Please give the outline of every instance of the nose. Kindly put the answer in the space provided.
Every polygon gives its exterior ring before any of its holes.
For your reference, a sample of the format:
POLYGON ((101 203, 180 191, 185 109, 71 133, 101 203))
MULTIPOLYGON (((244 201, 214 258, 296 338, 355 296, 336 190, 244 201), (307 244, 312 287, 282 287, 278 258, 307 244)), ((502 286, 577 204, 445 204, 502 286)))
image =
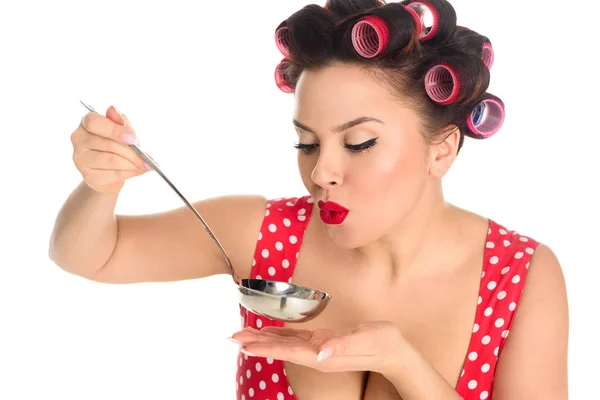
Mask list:
POLYGON ((343 181, 342 164, 340 160, 336 160, 332 155, 326 155, 322 150, 316 164, 312 172, 311 179, 318 185, 324 188, 329 188, 341 185, 343 181))

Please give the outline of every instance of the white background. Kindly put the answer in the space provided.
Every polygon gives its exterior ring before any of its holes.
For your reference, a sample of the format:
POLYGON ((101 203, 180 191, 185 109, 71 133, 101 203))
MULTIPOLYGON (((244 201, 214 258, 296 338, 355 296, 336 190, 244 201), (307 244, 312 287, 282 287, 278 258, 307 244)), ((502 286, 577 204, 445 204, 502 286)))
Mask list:
MULTIPOLYGON (((260 193, 270 197, 301 195, 305 193, 297 172, 291 119, 292 97, 277 90, 272 73, 280 59, 272 35, 279 22, 307 3, 297 0, 234 1, 197 2, 75 1, 0 2, 0 118, 2 183, 0 285, 0 399, 87 399, 232 399, 235 391, 234 377, 237 346, 225 339, 239 327, 239 315, 228 277, 162 284, 102 285, 65 273, 47 259, 48 240, 57 211, 81 178, 72 163, 69 136, 85 113, 80 98, 102 112, 112 103, 128 115, 140 136, 142 143, 191 200, 233 193, 260 193)), ((453 0, 460 23, 492 38, 496 54, 490 91, 507 102, 507 120, 502 130, 491 140, 476 142, 469 139, 444 184, 449 201, 487 216, 549 245, 561 259, 568 286, 571 317, 570 358, 570 398, 581 399, 597 395, 599 280, 598 154, 600 131, 597 122, 598 66, 591 61, 597 50, 598 5, 591 1, 577 1, 578 9, 552 1, 453 0)), ((116 209, 120 213, 150 213, 181 206, 181 201, 155 173, 128 181, 116 209)))

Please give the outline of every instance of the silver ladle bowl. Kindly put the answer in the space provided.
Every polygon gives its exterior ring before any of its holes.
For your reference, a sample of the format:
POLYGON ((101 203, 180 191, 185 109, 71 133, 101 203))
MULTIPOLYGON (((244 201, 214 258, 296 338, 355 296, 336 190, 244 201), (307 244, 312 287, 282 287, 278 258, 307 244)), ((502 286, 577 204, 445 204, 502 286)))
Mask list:
MULTIPOLYGON (((154 161, 136 144, 129 145, 152 169, 158 173, 177 194, 203 225, 211 238, 218 246, 225 259, 229 270, 237 289, 237 300, 246 309, 258 315, 283 322, 305 322, 318 316, 326 307, 331 297, 328 293, 308 287, 285 282, 259 279, 241 279, 235 271, 227 253, 206 222, 195 208, 181 193, 166 176, 154 161)), ((79 100, 90 112, 97 112, 93 107, 79 100)))

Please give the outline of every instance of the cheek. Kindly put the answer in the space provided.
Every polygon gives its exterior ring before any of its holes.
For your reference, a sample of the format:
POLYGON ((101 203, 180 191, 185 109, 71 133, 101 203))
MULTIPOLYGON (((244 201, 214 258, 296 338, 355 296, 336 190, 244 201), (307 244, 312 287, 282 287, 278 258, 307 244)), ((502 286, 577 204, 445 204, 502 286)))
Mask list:
POLYGON ((368 167, 359 168, 356 172, 361 175, 360 181, 372 188, 375 191, 384 191, 389 192, 395 189, 407 190, 421 180, 423 176, 424 162, 424 156, 420 149, 411 146, 409 152, 407 146, 402 150, 394 150, 393 146, 386 149, 378 154, 372 154, 368 167))

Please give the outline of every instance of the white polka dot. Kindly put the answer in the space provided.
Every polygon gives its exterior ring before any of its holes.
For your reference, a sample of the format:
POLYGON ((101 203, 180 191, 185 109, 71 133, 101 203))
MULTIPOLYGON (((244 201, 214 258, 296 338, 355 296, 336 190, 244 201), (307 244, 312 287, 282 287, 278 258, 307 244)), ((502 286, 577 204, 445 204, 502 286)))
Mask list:
POLYGON ((249 396, 252 397, 254 396, 254 390, 255 389, 251 388, 249 390, 249 396))
POLYGON ((496 286, 497 285, 495 281, 490 281, 487 286, 487 287, 489 290, 493 290, 496 286))
POLYGON ((498 356, 499 352, 499 347, 496 347, 494 351, 494 355, 497 356, 498 356))
POLYGON ((239 382, 236 381, 236 391, 239 391, 239 382))
POLYGON ((246 372, 246 377, 249 379, 251 376, 251 371, 248 369, 246 372))
POLYGON ((487 373, 490 369, 490 365, 486 363, 482 365, 481 370, 483 373, 487 373))
POLYGON ((486 243, 486 247, 489 248, 494 248, 495 246, 493 242, 489 241, 486 243))
POLYGON ((506 339, 508 337, 509 331, 510 330, 506 330, 502 332, 501 336, 506 339))
POLYGON ((512 283, 517 284, 519 281, 520 283, 520 277, 518 274, 516 275, 512 278, 512 283))
POLYGON ((295 235, 291 235, 289 238, 290 243, 294 244, 297 243, 297 237, 295 235))
POLYGON ((523 252, 516 252, 514 258, 517 259, 521 259, 523 256, 524 255, 523 252))
POLYGON ((526 265, 526 269, 529 269, 529 263, 530 265, 529 261, 526 265))
POLYGON ((255 266, 256 265, 256 261, 257 260, 253 259, 252 264, 252 266, 255 266))
POLYGON ((284 400, 284 394, 281 392, 280 391, 277 395, 277 399, 280 400, 284 400))
POLYGON ((479 325, 480 324, 475 323, 473 329, 473 333, 478 332, 479 328, 480 328, 479 325))
POLYGON ((463 376, 465 372, 464 369, 463 369, 461 373, 461 378, 463 376))
POLYGON ((243 395, 242 393, 241 400, 246 400, 244 393, 243 395))
POLYGON ((477 381, 475 380, 470 380, 468 384, 468 388, 472 390, 476 388, 477 386, 477 381))
POLYGON ((266 210, 265 212, 265 216, 269 216, 270 214, 270 210, 266 210))
POLYGON ((483 391, 480 395, 480 399, 483 400, 487 399, 489 394, 488 393, 487 391, 483 391))
POLYGON ((505 322, 503 318, 499 318, 495 321, 495 325, 497 328, 501 328, 504 324, 504 322, 505 322))
POLYGON ((300 221, 304 221, 306 220, 306 216, 302 215, 300 215, 296 218, 300 221))
POLYGON ((485 275, 485 271, 482 271, 481 279, 482 277, 482 280, 485 275))
POLYGON ((261 328, 263 324, 262 325, 262 320, 259 318, 256 319, 256 324, 258 328, 261 328))
POLYGON ((246 354, 244 354, 244 360, 248 360, 248 355, 246 354))
POLYGON ((468 360, 474 361, 476 360, 478 356, 477 352, 471 352, 468 357, 470 359, 468 360))
POLYGON ((490 263, 495 265, 496 264, 498 263, 499 259, 497 256, 492 256, 490 259, 490 263))
POLYGON ((295 204, 293 202, 289 201, 285 203, 287 204, 285 205, 289 206, 293 206, 295 204))
POLYGON ((273 364, 274 360, 273 358, 268 357, 266 360, 268 364, 273 364))
POLYGON ((488 307, 484 312, 484 314, 487 318, 488 317, 492 314, 493 310, 492 307, 488 307))
POLYGON ((261 280, 262 278, 262 276, 261 275, 257 275, 256 278, 256 279, 261 280))
POLYGON ((523 242, 527 242, 529 240, 527 239, 529 238, 525 237, 522 236, 518 239, 523 242))
POLYGON ((255 365, 255 368, 257 372, 260 372, 262 368, 262 366, 258 361, 255 365))
POLYGON ((239 365, 241 368, 242 364, 242 359, 240 356, 239 361, 239 365))
POLYGON ((534 250, 532 248, 528 247, 527 247, 525 251, 529 254, 531 254, 529 255, 533 254, 534 250))
POLYGON ((285 268, 288 268, 290 264, 288 260, 286 259, 285 258, 282 262, 282 266, 285 268))
POLYGON ((507 267, 506 267, 501 270, 501 274, 504 275, 509 272, 510 268, 508 265, 507 267))
POLYGON ((508 232, 504 229, 499 229, 499 233, 503 235, 506 235, 507 233, 508 232))
POLYGON ((297 213, 300 215, 304 215, 306 213, 306 209, 304 208, 300 208, 302 209, 299 209, 297 213))
POLYGON ((283 222, 286 227, 290 227, 291 223, 291 222, 288 218, 284 218, 283 221, 283 222))
POLYGON ((308 203, 313 203, 314 201, 312 197, 309 197, 307 200, 308 203))
POLYGON ((279 241, 275 243, 275 246, 276 250, 281 251, 283 250, 283 244, 279 241))
POLYGON ((273 373, 272 376, 272 380, 275 384, 276 383, 279 381, 279 375, 277 373, 273 373))
POLYGON ((261 240, 262 238, 262 232, 259 232, 258 236, 258 240, 261 240))
POLYGON ((263 249, 261 253, 261 254, 263 257, 264 258, 268 258, 269 254, 269 251, 267 249, 263 249))
POLYGON ((506 296, 506 291, 502 291, 497 294, 498 301, 499 300, 501 300, 505 298, 506 296))
POLYGON ((291 395, 293 395, 294 392, 293 391, 291 387, 292 386, 288 386, 288 393, 291 395))
POLYGON ((277 231, 277 228, 275 224, 271 223, 268 228, 270 232, 274 233, 275 232, 277 231))
POLYGON ((268 272, 270 276, 274 276, 276 272, 275 268, 272 266, 271 265, 268 269, 268 272))
POLYGON ((509 306, 509 310, 512 311, 514 311, 516 308, 516 304, 515 302, 511 302, 509 306))
POLYGON ((292 278, 291 276, 288 280, 288 283, 291 283, 292 282, 292 278))
POLYGON ((486 345, 490 343, 491 339, 492 338, 488 335, 487 335, 482 338, 482 344, 486 345))
POLYGON ((271 207, 271 203, 267 203, 266 207, 269 208, 271 207))
POLYGON ((478 305, 482 303, 482 297, 480 296, 478 296, 478 302, 477 303, 478 305))
POLYGON ((243 378, 241 375, 239 378, 239 384, 242 385, 243 383, 243 378))
POLYGON ((298 258, 299 254, 299 252, 297 252, 296 255, 296 260, 298 258))
POLYGON ((504 240, 503 243, 505 247, 507 247, 511 245, 511 242, 507 240, 504 240))
POLYGON ((264 381, 260 381, 259 385, 260 389, 264 390, 266 387, 266 383, 264 381))

